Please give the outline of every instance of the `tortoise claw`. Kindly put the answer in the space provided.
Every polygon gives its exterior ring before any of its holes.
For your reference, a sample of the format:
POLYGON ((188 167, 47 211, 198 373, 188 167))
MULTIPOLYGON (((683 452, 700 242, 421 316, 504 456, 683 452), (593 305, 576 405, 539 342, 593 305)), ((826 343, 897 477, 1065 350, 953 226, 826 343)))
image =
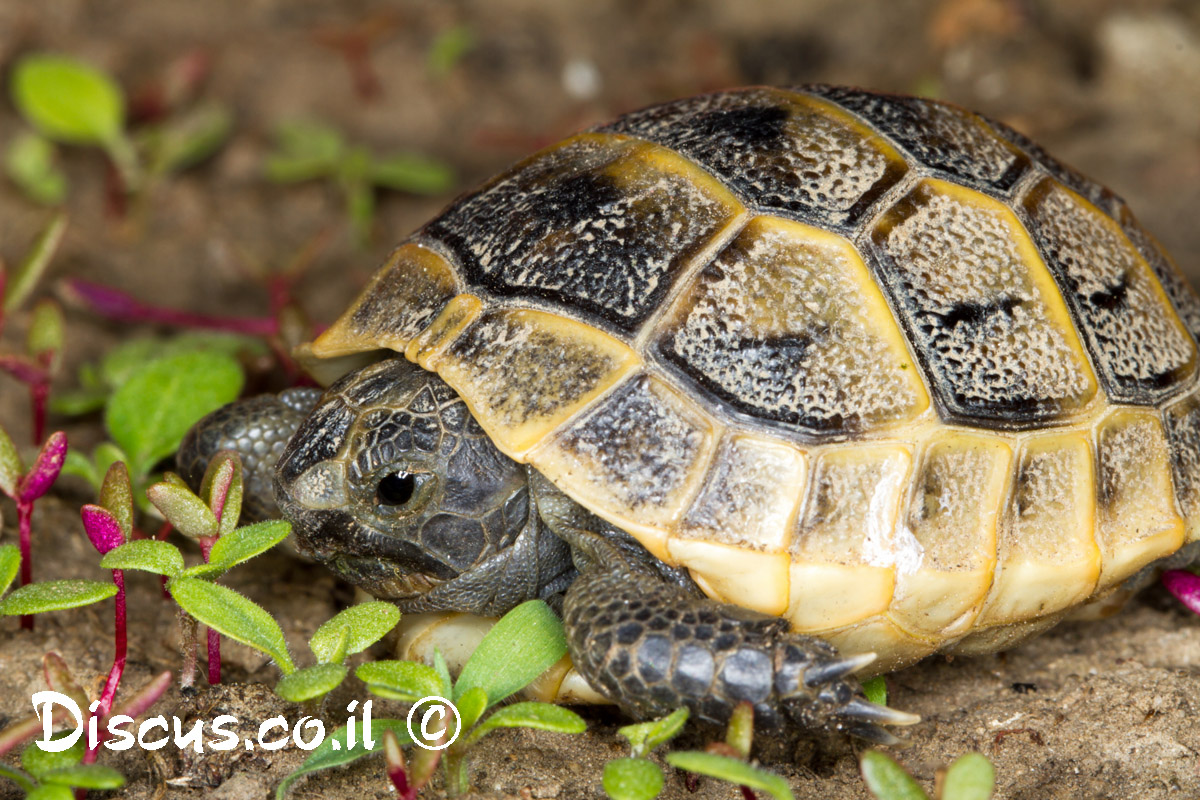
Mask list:
POLYGON ((920 722, 921 717, 917 715, 870 702, 860 698, 854 697, 837 711, 837 716, 848 718, 857 722, 902 726, 912 725, 920 722))
POLYGON ((834 681, 856 672, 873 662, 876 658, 876 653, 870 652, 816 664, 806 669, 803 678, 804 685, 809 688, 834 681))
POLYGON ((878 745, 887 746, 894 746, 900 744, 904 741, 889 731, 875 724, 855 722, 844 725, 843 729, 845 733, 878 745))

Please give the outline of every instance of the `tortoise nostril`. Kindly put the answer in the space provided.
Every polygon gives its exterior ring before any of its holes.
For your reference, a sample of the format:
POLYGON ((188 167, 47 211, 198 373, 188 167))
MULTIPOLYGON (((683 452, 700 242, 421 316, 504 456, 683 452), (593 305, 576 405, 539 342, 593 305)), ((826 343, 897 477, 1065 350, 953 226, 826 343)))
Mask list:
POLYGON ((416 479, 412 474, 405 472, 395 472, 387 475, 380 480, 377 489, 378 498, 381 503, 386 505, 401 506, 406 505, 413 497, 416 487, 416 479))

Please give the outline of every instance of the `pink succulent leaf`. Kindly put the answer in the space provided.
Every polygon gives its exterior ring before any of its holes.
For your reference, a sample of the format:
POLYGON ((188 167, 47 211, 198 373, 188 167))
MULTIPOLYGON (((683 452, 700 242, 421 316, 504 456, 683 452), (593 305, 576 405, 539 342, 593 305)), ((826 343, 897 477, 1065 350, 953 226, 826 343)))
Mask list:
POLYGON ((1166 588, 1182 603, 1194 613, 1200 614, 1200 577, 1188 571, 1182 570, 1168 570, 1163 574, 1161 579, 1166 588))
POLYGON ((18 498, 24 502, 33 501, 45 494, 57 478, 63 466, 68 447, 66 434, 60 431, 53 434, 46 440, 38 454, 33 465, 21 480, 17 490, 18 498))
POLYGON ((37 383, 45 378, 45 369, 32 360, 23 356, 8 354, 0 354, 0 370, 6 372, 17 380, 27 384, 37 383))
POLYGON ((129 541, 132 536, 133 526, 133 494, 128 469, 124 461, 115 461, 110 466, 104 478, 100 492, 99 505, 111 514, 120 526, 125 541, 129 541))
POLYGON ((132 696, 116 709, 116 714, 129 716, 136 719, 152 707, 171 686, 173 677, 171 671, 165 671, 146 683, 132 696))
POLYGON ((106 509, 89 503, 81 508, 81 515, 85 529, 90 540, 100 554, 104 555, 113 549, 125 543, 126 539, 121 525, 114 515, 106 509))

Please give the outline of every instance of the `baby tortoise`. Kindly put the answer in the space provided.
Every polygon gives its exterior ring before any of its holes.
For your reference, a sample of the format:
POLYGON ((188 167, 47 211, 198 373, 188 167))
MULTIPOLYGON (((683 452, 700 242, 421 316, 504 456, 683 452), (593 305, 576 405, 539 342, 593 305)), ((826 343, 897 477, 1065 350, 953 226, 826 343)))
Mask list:
POLYGON ((497 615, 529 597, 560 598, 574 666, 587 684, 641 718, 686 705, 700 718, 722 722, 738 700, 753 701, 760 723, 836 728, 880 742, 913 717, 866 703, 847 675, 892 670, 936 652, 968 654, 999 650, 1054 624, 1072 608, 1112 598, 1134 575, 1200 537, 1200 406, 1195 335, 1200 331, 1200 300, 1118 196, 1056 160, 1013 129, 945 103, 828 86, 730 91, 653 106, 550 146, 464 197, 400 245, 349 310, 307 349, 313 363, 346 375, 322 395, 302 390, 230 406, 197 425, 179 457, 194 478, 213 451, 232 446, 249 454, 249 474, 294 526, 299 547, 341 575, 409 611, 497 615))

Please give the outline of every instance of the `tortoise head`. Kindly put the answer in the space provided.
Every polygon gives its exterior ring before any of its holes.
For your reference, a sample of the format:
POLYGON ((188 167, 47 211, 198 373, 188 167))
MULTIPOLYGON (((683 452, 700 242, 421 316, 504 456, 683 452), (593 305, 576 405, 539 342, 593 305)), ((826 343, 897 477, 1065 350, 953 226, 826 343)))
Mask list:
POLYGON ((473 418, 461 398, 437 376, 397 357, 359 369, 331 386, 289 442, 275 470, 275 495, 281 511, 291 521, 300 549, 378 597, 402 601, 416 598, 442 583, 468 572, 513 544, 529 516, 529 500, 526 469, 500 453, 473 418))

